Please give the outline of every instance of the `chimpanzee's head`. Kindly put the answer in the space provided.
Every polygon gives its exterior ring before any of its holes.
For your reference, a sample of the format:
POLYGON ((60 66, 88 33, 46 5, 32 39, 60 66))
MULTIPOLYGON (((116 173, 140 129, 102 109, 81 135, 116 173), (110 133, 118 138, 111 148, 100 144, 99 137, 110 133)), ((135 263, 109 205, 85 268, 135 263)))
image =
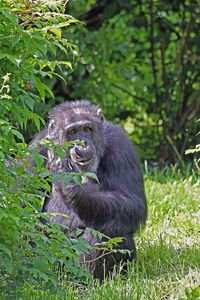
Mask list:
MULTIPOLYGON (((103 126, 104 118, 100 108, 91 104, 89 101, 73 101, 75 102, 64 103, 55 107, 50 113, 50 121, 48 127, 48 137, 53 140, 56 144, 63 145, 65 140, 66 141, 76 142, 66 151, 66 157, 63 161, 62 166, 63 171, 67 171, 67 166, 73 171, 83 171, 96 172, 101 158, 105 149, 105 141, 103 131, 103 126), (82 143, 75 143, 79 141, 82 143)), ((51 153, 55 165, 55 153, 53 157, 51 153)), ((57 159, 59 161, 58 156, 57 159)))

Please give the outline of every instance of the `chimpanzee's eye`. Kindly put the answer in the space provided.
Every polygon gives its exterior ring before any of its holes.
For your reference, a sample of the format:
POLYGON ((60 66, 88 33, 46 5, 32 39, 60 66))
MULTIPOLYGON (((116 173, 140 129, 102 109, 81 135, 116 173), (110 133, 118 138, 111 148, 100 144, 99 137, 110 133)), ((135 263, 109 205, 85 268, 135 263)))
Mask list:
POLYGON ((68 134, 71 135, 75 134, 75 130, 73 129, 72 129, 68 131, 68 134))
POLYGON ((88 132, 92 132, 92 128, 89 126, 85 126, 84 129, 84 131, 88 132))

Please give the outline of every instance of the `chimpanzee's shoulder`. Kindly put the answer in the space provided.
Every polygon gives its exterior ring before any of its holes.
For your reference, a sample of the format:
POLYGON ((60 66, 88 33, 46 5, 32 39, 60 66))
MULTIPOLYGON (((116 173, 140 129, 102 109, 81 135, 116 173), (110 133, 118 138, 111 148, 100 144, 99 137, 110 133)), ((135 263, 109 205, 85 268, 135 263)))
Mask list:
POLYGON ((104 134, 106 138, 106 139, 109 143, 113 143, 116 144, 116 143, 120 145, 121 144, 123 145, 125 143, 131 143, 126 134, 125 130, 120 126, 108 121, 106 121, 104 125, 104 134))
POLYGON ((126 136, 125 130, 120 126, 114 123, 109 121, 105 121, 104 124, 104 130, 105 134, 109 136, 109 135, 113 135, 126 136))

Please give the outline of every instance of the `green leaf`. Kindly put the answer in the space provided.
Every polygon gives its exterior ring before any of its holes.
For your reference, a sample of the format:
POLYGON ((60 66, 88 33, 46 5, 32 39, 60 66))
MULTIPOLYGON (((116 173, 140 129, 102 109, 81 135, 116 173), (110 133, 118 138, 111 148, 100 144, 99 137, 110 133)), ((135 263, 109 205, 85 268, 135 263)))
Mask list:
POLYGON ((23 38, 25 45, 26 49, 32 54, 35 54, 36 48, 30 35, 25 35, 21 38, 23 38))
POLYGON ((77 175, 73 176, 73 178, 74 182, 78 184, 79 185, 83 184, 82 183, 82 179, 80 175, 77 175))
POLYGON ((60 39, 61 39, 61 36, 62 34, 60 29, 50 26, 47 26, 46 29, 52 32, 60 39))
POLYGON ((72 181, 73 177, 70 173, 65 175, 64 175, 62 179, 63 179, 64 184, 67 185, 72 181))
POLYGON ((16 57, 7 53, 0 53, 0 59, 5 58, 5 57, 9 60, 14 64, 18 66, 19 66, 19 60, 16 59, 16 57))
POLYGON ((25 142, 23 135, 18 131, 14 129, 12 129, 12 133, 16 136, 21 140, 24 142, 25 142))
POLYGON ((43 159, 42 155, 39 154, 35 152, 35 153, 32 154, 33 157, 35 161, 38 168, 41 169, 42 166, 44 162, 44 157, 43 159))
POLYGON ((21 218, 20 220, 20 217, 15 216, 11 215, 10 214, 10 218, 12 218, 15 222, 17 225, 18 226, 19 226, 21 218))
POLYGON ((56 57, 56 49, 55 44, 48 41, 47 40, 47 45, 48 47, 52 52, 56 57))
POLYGON ((23 130, 24 125, 24 121, 21 115, 22 115, 22 109, 19 105, 15 104, 16 105, 12 107, 12 113, 14 118, 20 125, 23 130))
POLYGON ((18 25, 18 16, 16 14, 12 14, 10 11, 6 10, 2 10, 2 13, 5 17, 11 21, 14 26, 18 25))
POLYGON ((52 97, 54 100, 54 94, 53 93, 47 85, 43 85, 44 87, 49 93, 52 97))
POLYGON ((67 56, 68 55, 66 47, 65 47, 59 43, 55 43, 55 45, 61 49, 66 55, 67 56))
POLYGON ((1 59, 7 56, 7 54, 5 53, 0 53, 0 59, 1 59))
POLYGON ((60 147, 56 147, 56 149, 54 150, 56 154, 58 154, 61 159, 61 161, 65 158, 66 154, 64 150, 63 151, 60 147))
POLYGON ((48 261, 47 258, 38 256, 34 258, 33 263, 33 267, 37 269, 41 272, 44 272, 47 265, 48 265, 48 261))
POLYGON ((64 77, 58 74, 59 73, 52 72, 52 74, 53 74, 64 81, 67 86, 67 83, 64 77))
POLYGON ((66 65, 72 70, 72 66, 71 62, 63 61, 57 61, 57 64, 61 64, 66 65))
POLYGON ((197 286, 197 287, 193 289, 191 293, 188 292, 188 299, 193 300, 200 299, 200 285, 197 286))
POLYGON ((0 251, 2 251, 7 254, 11 259, 12 256, 11 251, 6 247, 8 246, 3 245, 5 244, 0 243, 0 251))
POLYGON ((44 86, 41 81, 40 78, 36 77, 36 87, 38 91, 39 92, 41 97, 44 102, 45 99, 45 90, 44 86))
POLYGON ((95 179, 100 185, 100 183, 96 174, 94 173, 87 172, 83 174, 85 175, 83 176, 86 176, 90 178, 95 179))
POLYGON ((88 241, 84 238, 80 237, 80 238, 77 239, 79 240, 73 239, 71 239, 73 244, 72 246, 74 250, 78 252, 79 253, 88 253, 88 251, 91 247, 88 241))
MULTIPOLYGON (((5 156, 3 152, 0 150, 0 159, 4 161, 5 160, 5 156)), ((6 140, 6 139, 5 138, 5 140, 6 140)))
POLYGON ((58 25, 60 28, 63 27, 69 26, 71 23, 76 23, 79 21, 75 19, 69 19, 68 21, 60 23, 58 25))
POLYGON ((33 118, 36 126, 39 131, 40 129, 40 120, 38 115, 37 114, 33 114, 33 118))
POLYGON ((45 171, 47 172, 40 172, 40 174, 39 174, 42 178, 46 178, 50 176, 51 174, 51 172, 49 171, 45 171))
POLYGON ((63 216, 68 219, 71 220, 69 216, 65 214, 59 213, 55 213, 53 214, 57 216, 58 215, 63 216))
POLYGON ((51 179, 52 177, 52 182, 54 183, 61 179, 64 175, 63 173, 54 173, 56 174, 52 174, 51 179))
POLYGON ((1 260, 0 265, 4 267, 6 271, 10 274, 12 274, 14 269, 14 266, 11 260, 12 259, 6 258, 5 257, 1 260))
POLYGON ((28 97, 26 99, 25 97, 25 102, 28 107, 33 111, 34 106, 35 102, 32 98, 28 97))

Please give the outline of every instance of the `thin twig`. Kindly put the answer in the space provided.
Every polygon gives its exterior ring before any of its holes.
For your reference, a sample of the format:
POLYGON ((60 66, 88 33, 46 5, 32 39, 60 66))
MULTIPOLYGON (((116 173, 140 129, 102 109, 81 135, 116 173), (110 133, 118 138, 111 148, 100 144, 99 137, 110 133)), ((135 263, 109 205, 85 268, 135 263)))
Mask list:
POLYGON ((33 17, 35 16, 32 17, 29 19, 25 21, 20 24, 21 27, 25 25, 25 24, 31 22, 29 21, 35 20, 41 17, 33 17))
POLYGON ((132 97, 137 99, 141 101, 148 102, 148 99, 138 96, 133 94, 123 87, 120 86, 114 83, 112 83, 112 86, 117 87, 115 88, 119 89, 132 97))
POLYGON ((200 102, 200 91, 196 98, 185 110, 185 111, 182 116, 178 123, 178 124, 175 129, 173 133, 173 136, 177 134, 182 126, 184 125, 188 117, 193 113, 195 116, 198 109, 200 102))
POLYGON ((112 251, 104 253, 102 255, 98 256, 95 258, 91 260, 84 261, 80 261, 81 264, 84 264, 93 262, 103 257, 112 253, 112 251))
POLYGON ((161 53, 162 69, 162 76, 164 81, 165 81, 166 75, 166 71, 165 56, 165 46, 164 39, 163 37, 160 39, 161 47, 160 46, 161 53))
POLYGON ((183 87, 185 82, 185 78, 183 79, 182 80, 181 75, 184 65, 184 55, 187 45, 188 38, 191 31, 195 23, 195 19, 193 18, 192 18, 185 28, 183 35, 180 42, 180 50, 177 54, 177 65, 179 85, 179 109, 178 107, 179 114, 179 118, 182 114, 183 106, 183 87))

